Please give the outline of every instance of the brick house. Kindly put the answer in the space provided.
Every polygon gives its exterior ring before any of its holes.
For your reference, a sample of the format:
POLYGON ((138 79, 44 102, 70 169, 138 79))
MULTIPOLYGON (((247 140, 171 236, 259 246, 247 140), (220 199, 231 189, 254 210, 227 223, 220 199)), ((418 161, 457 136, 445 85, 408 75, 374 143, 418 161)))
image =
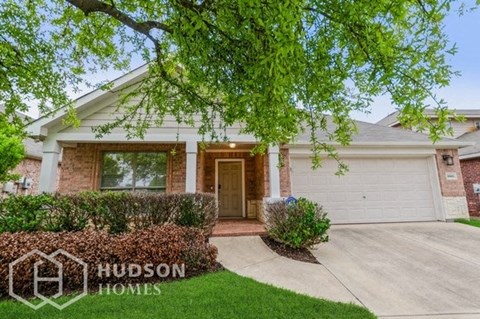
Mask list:
MULTIPOLYGON (((25 158, 18 164, 16 168, 12 170, 12 173, 20 175, 22 177, 17 181, 13 181, 0 185, 0 188, 4 196, 10 194, 21 194, 25 195, 30 194, 34 194, 38 192, 39 183, 41 166, 43 152, 42 151, 43 147, 41 142, 37 142, 31 138, 27 138, 23 141, 25 152, 25 158)), ((21 113, 16 114, 26 122, 32 120, 25 115, 21 113)), ((0 113, 4 112, 3 105, 0 105, 0 113)), ((59 168, 60 170, 60 163, 59 168)))
MULTIPOLYGON (((464 117, 465 121, 458 121, 451 119, 449 124, 453 131, 453 138, 471 145, 459 149, 459 155, 461 170, 464 182, 464 187, 467 199, 469 215, 472 216, 480 217, 480 190, 477 186, 480 182, 480 110, 470 109, 464 109, 462 110, 455 110, 455 113, 464 117)), ((377 124, 393 127, 401 127, 397 119, 398 112, 394 112, 378 122, 377 124)), ((425 112, 434 122, 436 117, 433 110, 427 109, 425 112)))
POLYGON ((462 172, 464 179, 464 185, 466 193, 469 211, 470 216, 480 217, 480 131, 475 131, 464 134, 458 138, 458 140, 475 143, 476 144, 460 149, 459 154, 462 172))
MULTIPOLYGON (((60 152, 63 151, 62 169, 59 179, 58 192, 75 192, 87 190, 105 190, 179 192, 208 192, 217 194, 221 218, 255 218, 263 221, 263 203, 291 195, 307 197, 323 205, 333 223, 359 223, 443 220, 469 216, 458 158, 458 147, 468 145, 460 141, 445 139, 433 145, 426 135, 369 123, 357 122, 358 131, 349 147, 337 147, 340 158, 350 166, 346 176, 336 177, 337 163, 326 157, 321 169, 311 171, 309 135, 301 133, 292 144, 269 147, 265 154, 251 155, 251 150, 257 143, 253 136, 239 134, 240 124, 228 129, 229 143, 208 144, 204 149, 195 127, 176 123, 173 117, 167 116, 161 126, 149 128, 143 139, 127 139, 123 129, 117 129, 97 140, 91 128, 111 121, 122 115, 122 110, 117 108, 119 96, 124 89, 129 89, 146 75, 147 67, 141 67, 114 81, 111 91, 94 91, 78 99, 75 106, 82 123, 77 128, 64 125, 65 110, 61 110, 51 117, 42 117, 29 126, 30 135, 44 142, 39 192, 56 192, 57 166, 60 152), (452 156, 453 165, 447 165, 443 155, 452 156)), ((328 137, 319 131, 319 138, 328 142, 328 137)))

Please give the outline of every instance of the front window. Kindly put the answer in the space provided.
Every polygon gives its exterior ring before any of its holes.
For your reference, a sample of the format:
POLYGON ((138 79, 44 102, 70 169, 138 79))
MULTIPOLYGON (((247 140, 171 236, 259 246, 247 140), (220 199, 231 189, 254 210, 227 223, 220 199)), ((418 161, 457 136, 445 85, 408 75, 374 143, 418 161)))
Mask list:
POLYGON ((167 156, 165 152, 107 152, 103 154, 102 162, 101 190, 125 191, 148 191, 165 192, 167 180, 166 178, 167 172, 167 156))

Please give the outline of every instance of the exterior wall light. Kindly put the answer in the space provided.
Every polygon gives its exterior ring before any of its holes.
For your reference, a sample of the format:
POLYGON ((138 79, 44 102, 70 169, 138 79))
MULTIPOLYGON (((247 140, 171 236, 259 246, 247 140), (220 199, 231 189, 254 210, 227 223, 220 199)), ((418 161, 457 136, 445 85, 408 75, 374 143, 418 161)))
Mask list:
POLYGON ((454 161, 453 156, 449 155, 442 155, 442 157, 447 166, 451 166, 454 165, 454 161))
POLYGON ((236 147, 236 144, 234 143, 229 143, 229 147, 233 149, 234 148, 236 147))

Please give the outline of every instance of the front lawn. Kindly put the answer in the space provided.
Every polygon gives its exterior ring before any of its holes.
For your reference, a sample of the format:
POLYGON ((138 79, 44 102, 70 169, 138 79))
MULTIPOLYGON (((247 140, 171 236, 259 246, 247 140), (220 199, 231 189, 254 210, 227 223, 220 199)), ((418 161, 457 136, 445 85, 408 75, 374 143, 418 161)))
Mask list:
POLYGON ((469 220, 465 219, 456 219, 455 222, 456 222, 469 225, 476 227, 480 227, 480 220, 478 219, 473 219, 469 220))
POLYGON ((263 318, 283 318, 287 319, 296 318, 376 318, 367 310, 356 305, 337 303, 308 297, 260 283, 250 279, 242 277, 227 271, 221 271, 186 280, 160 284, 161 294, 157 296, 133 295, 89 295, 61 311, 47 305, 40 309, 35 311, 20 303, 8 300, 0 302, 0 317, 7 319, 38 319, 42 318, 55 319, 76 319, 80 318, 113 319, 180 318, 184 319, 193 318, 197 319, 206 318, 219 319, 250 318, 254 319, 263 318))

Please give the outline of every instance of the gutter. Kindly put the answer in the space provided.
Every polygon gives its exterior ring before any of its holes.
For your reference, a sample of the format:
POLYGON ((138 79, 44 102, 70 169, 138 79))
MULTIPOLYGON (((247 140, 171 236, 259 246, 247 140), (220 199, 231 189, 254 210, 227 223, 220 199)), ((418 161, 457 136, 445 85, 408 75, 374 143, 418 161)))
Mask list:
MULTIPOLYGON (((455 141, 441 142, 441 141, 434 144, 430 142, 353 142, 347 145, 340 145, 342 144, 332 142, 326 144, 338 147, 374 147, 383 148, 387 147, 392 148, 401 148, 405 147, 422 148, 442 149, 443 148, 452 148, 456 149, 475 145, 475 142, 465 142, 455 141)), ((311 145, 309 141, 302 141, 302 142, 291 144, 286 144, 286 146, 293 149, 296 148, 303 148, 307 147, 311 145)))

